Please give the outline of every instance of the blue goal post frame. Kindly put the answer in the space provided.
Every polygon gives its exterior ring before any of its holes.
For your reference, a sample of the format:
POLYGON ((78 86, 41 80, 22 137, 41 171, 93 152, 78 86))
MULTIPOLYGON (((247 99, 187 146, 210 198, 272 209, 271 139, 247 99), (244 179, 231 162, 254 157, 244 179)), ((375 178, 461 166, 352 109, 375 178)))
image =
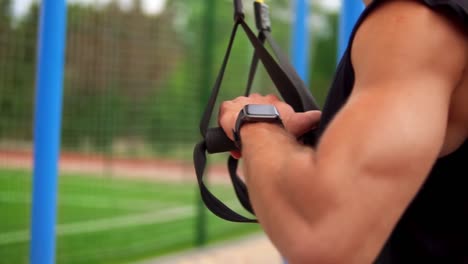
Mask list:
POLYGON ((299 75, 304 81, 307 84, 309 84, 309 64, 310 58, 309 53, 311 40, 309 31, 310 33, 309 25, 308 21, 312 11, 312 0, 294 0, 293 6, 294 8, 293 20, 292 49, 291 53, 292 59, 292 63, 299 75))
POLYGON ((34 133, 34 158, 31 221, 30 264, 50 264, 55 263, 55 234, 57 203, 58 165, 60 149, 60 141, 64 64, 66 33, 66 15, 67 11, 66 0, 42 0, 40 10, 37 51, 35 104, 34 133))
MULTIPOLYGON (((291 50, 292 62, 300 77, 304 80, 306 84, 309 84, 309 61, 310 57, 309 55, 311 39, 311 30, 308 26, 308 21, 312 13, 313 0, 294 0, 293 5, 294 14, 293 18, 292 51, 291 50)), ((365 7, 362 0, 342 0, 339 18, 337 61, 340 61, 348 45, 352 31, 357 21, 365 7)))

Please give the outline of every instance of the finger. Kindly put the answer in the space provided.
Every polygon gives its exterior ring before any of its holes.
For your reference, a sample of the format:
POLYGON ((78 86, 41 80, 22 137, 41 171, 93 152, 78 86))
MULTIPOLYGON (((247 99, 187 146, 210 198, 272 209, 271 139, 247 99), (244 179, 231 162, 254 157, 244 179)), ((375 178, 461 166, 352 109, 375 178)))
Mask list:
POLYGON ((240 103, 246 101, 247 101, 248 97, 243 96, 239 96, 232 100, 233 103, 240 103))
POLYGON ((223 130, 228 137, 229 139, 234 140, 234 136, 233 135, 232 130, 229 125, 234 123, 232 115, 228 114, 228 113, 232 107, 232 101, 226 101, 222 103, 221 104, 219 109, 218 120, 218 124, 223 130))
POLYGON ((290 116, 289 120, 285 121, 285 126, 288 130, 290 132, 296 136, 300 136, 317 126, 318 122, 320 121, 321 113, 320 111, 307 111, 309 112, 297 113, 296 113, 290 116))
POLYGON ((221 103, 218 111, 218 116, 222 116, 227 108, 229 107, 229 104, 233 104, 229 101, 225 101, 221 103))
POLYGON ((258 93, 253 93, 248 97, 256 99, 261 98, 263 98, 261 97, 263 96, 258 93))
POLYGON ((270 94, 266 96, 266 99, 271 103, 279 101, 279 99, 277 95, 273 94, 270 94))

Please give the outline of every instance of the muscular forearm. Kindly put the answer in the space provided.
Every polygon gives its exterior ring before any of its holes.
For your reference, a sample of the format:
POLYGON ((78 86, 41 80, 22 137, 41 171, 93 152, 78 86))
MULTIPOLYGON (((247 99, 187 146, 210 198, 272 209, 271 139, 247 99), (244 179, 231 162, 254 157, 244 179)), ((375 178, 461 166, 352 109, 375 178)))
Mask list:
MULTIPOLYGON (((260 190, 260 192, 267 192, 267 189, 273 189, 277 193, 288 192, 288 196, 293 193, 293 189, 297 192, 297 186, 294 186, 295 181, 300 179, 296 177, 307 178, 314 175, 315 163, 315 153, 313 149, 302 145, 290 134, 278 125, 274 124, 260 123, 248 124, 243 127, 241 131, 243 146, 242 152, 243 156, 244 171, 247 183, 251 188, 260 190)), ((265 204, 271 204, 271 196, 265 194, 267 201, 262 201, 259 196, 259 202, 265 202, 265 204)), ((294 201, 287 201, 291 207, 295 208, 304 202, 302 200, 297 206, 294 201)), ((280 196, 279 194, 278 198, 287 199, 280 196)))
POLYGON ((357 175, 349 164, 340 166, 340 161, 329 157, 326 142, 316 150, 302 145, 291 135, 278 125, 261 123, 245 125, 241 131, 243 146, 242 151, 246 181, 253 207, 262 226, 273 242, 290 263, 368 263, 373 259, 390 227, 373 227, 373 217, 367 217, 369 212, 378 211, 372 204, 369 208, 369 199, 363 194, 373 189, 370 185, 354 182, 357 175), (348 168, 346 174, 343 167, 348 168))
POLYGON ((326 203, 329 193, 325 195, 324 188, 319 190, 321 184, 311 179, 315 174, 315 153, 313 149, 302 145, 290 134, 278 125, 262 123, 249 124, 242 128, 241 133, 243 145, 243 156, 244 172, 252 203, 259 220, 265 230, 275 244, 285 256, 290 258, 291 263, 303 262, 301 259, 321 258, 323 251, 321 247, 325 244, 318 244, 316 239, 319 234, 313 230, 316 223, 326 211, 333 208, 326 203), (305 203, 305 201, 318 201, 315 203, 305 203))

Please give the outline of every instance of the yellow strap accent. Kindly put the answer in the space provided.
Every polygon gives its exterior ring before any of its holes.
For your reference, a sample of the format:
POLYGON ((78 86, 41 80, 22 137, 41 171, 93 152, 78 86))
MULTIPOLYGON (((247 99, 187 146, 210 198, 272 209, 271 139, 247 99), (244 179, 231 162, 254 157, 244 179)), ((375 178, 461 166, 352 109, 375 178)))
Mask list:
POLYGON ((255 2, 262 3, 264 3, 264 0, 255 0, 255 2))

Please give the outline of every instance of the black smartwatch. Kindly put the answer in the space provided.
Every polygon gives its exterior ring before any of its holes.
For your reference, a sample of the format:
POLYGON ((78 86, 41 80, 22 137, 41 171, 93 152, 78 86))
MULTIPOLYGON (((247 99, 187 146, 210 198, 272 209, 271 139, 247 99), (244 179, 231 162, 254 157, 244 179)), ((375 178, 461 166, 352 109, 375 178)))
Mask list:
POLYGON ((280 117, 279 113, 274 105, 266 104, 250 104, 245 106, 240 112, 237 119, 233 133, 235 141, 236 146, 241 150, 241 145, 240 130, 243 124, 248 123, 263 122, 270 123, 274 123, 278 124, 283 125, 282 121, 280 117))

